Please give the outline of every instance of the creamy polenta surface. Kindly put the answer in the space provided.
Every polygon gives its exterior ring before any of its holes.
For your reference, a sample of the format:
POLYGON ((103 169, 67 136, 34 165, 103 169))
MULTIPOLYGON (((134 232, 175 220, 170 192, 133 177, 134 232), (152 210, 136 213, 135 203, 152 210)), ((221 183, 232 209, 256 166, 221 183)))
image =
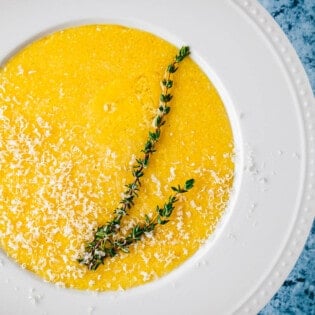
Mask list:
POLYGON ((146 140, 158 107, 161 90, 160 83, 166 67, 173 59, 178 49, 160 38, 144 31, 113 25, 89 25, 58 31, 29 45, 8 61, 0 70, 0 247, 17 263, 48 281, 68 287, 103 291, 130 288, 156 279, 171 271, 196 252, 214 230, 227 205, 234 175, 232 131, 225 109, 216 90, 201 69, 189 57, 182 62, 173 78, 171 112, 167 115, 160 139, 143 178, 140 192, 134 206, 123 220, 121 228, 126 233, 137 222, 142 221, 145 214, 154 216, 156 205, 162 206, 172 192, 170 187, 182 184, 189 178, 195 178, 195 186, 177 202, 169 223, 155 228, 154 232, 130 247, 130 253, 123 253, 108 259, 94 272, 76 262, 84 250, 85 243, 92 240, 95 229, 111 219, 125 189, 124 185, 132 182, 132 167, 146 140))

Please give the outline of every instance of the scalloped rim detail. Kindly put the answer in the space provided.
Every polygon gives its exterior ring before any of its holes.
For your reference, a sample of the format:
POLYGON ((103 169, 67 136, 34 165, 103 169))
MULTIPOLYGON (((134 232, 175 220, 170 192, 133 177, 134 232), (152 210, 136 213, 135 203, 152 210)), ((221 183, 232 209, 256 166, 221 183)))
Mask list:
POLYGON ((279 26, 261 5, 255 1, 243 0, 232 0, 258 27, 272 45, 275 51, 280 59, 289 79, 295 94, 300 113, 304 123, 304 133, 306 153, 305 168, 305 176, 303 193, 295 223, 286 245, 279 258, 272 270, 259 286, 244 303, 237 308, 236 314, 252 314, 256 313, 263 308, 265 304, 277 291, 290 272, 298 258, 303 248, 311 228, 315 213, 315 196, 314 192, 315 180, 315 103, 313 94, 305 71, 293 47, 279 26))

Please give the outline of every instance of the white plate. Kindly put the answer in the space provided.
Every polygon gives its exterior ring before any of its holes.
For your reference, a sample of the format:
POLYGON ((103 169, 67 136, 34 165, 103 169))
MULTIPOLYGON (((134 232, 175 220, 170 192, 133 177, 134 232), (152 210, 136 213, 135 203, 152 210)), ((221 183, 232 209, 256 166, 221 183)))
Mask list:
POLYGON ((72 25, 95 22, 124 24, 146 30, 161 36, 179 46, 184 43, 189 44, 193 52, 193 57, 202 67, 216 86, 224 101, 232 122, 238 152, 237 171, 234 194, 228 211, 213 238, 188 261, 166 277, 147 285, 123 292, 102 293, 98 294, 59 288, 44 282, 17 266, 1 253, 0 282, 0 314, 145 314, 209 314, 256 313, 271 298, 288 274, 300 253, 311 225, 315 208, 314 198, 315 170, 314 100, 306 75, 291 45, 277 25, 256 1, 244 0, 179 1, 159 0, 110 1, 92 0, 45 1, 39 0, 22 1, 14 0, 0 0, 0 62, 4 62, 14 52, 30 40, 57 29, 72 25))

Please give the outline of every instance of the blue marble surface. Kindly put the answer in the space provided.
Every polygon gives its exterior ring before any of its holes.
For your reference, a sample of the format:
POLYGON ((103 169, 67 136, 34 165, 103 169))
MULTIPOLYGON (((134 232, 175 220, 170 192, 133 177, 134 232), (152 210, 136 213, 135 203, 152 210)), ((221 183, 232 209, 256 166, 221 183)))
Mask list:
MULTIPOLYGON (((315 220, 313 226, 302 253, 294 268, 282 286, 272 299, 261 311, 259 315, 295 314, 298 315, 315 315, 315 220)), ((258 0, 275 19, 290 40, 297 52, 302 62, 307 73, 314 93, 315 89, 315 0, 258 0)))

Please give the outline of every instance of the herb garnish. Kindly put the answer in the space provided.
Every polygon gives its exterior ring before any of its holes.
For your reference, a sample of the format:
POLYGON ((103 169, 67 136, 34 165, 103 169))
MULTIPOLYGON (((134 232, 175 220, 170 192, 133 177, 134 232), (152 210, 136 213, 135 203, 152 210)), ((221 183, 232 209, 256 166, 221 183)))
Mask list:
POLYGON ((142 236, 153 231, 158 224, 163 225, 169 222, 169 218, 174 210, 174 205, 179 199, 179 195, 187 192, 194 186, 194 179, 186 180, 184 187, 171 187, 175 192, 162 207, 158 206, 156 208, 156 216, 152 219, 146 214, 143 223, 138 223, 131 228, 128 234, 124 237, 109 235, 105 230, 99 229, 96 233, 93 241, 87 244, 84 256, 77 260, 82 264, 87 266, 91 270, 96 270, 100 264, 103 264, 106 257, 113 257, 117 255, 120 250, 129 254, 129 246, 134 243, 141 240, 142 236))
POLYGON ((155 146, 159 139, 161 134, 161 128, 165 123, 165 117, 170 111, 169 103, 173 96, 168 92, 173 86, 172 74, 177 71, 179 63, 190 54, 189 46, 183 46, 175 57, 172 63, 167 66, 164 77, 161 83, 162 92, 160 98, 158 112, 154 120, 154 130, 149 132, 147 140, 142 151, 143 157, 136 159, 136 163, 132 166, 132 173, 134 180, 129 184, 125 185, 126 189, 120 202, 118 207, 114 210, 114 218, 98 228, 95 233, 93 241, 86 245, 84 255, 77 261, 86 266, 91 270, 96 270, 100 264, 103 264, 106 257, 113 257, 117 255, 120 250, 124 252, 129 252, 129 246, 134 243, 140 240, 142 236, 153 231, 157 224, 162 225, 167 223, 172 212, 179 195, 185 193, 193 187, 194 179, 187 180, 183 186, 173 187, 171 189, 176 193, 171 196, 161 209, 158 205, 156 209, 157 214, 152 220, 146 214, 144 223, 135 225, 126 236, 120 236, 119 233, 122 219, 134 205, 134 200, 138 195, 141 184, 141 179, 144 175, 144 171, 148 166, 151 155, 156 151, 155 146))

